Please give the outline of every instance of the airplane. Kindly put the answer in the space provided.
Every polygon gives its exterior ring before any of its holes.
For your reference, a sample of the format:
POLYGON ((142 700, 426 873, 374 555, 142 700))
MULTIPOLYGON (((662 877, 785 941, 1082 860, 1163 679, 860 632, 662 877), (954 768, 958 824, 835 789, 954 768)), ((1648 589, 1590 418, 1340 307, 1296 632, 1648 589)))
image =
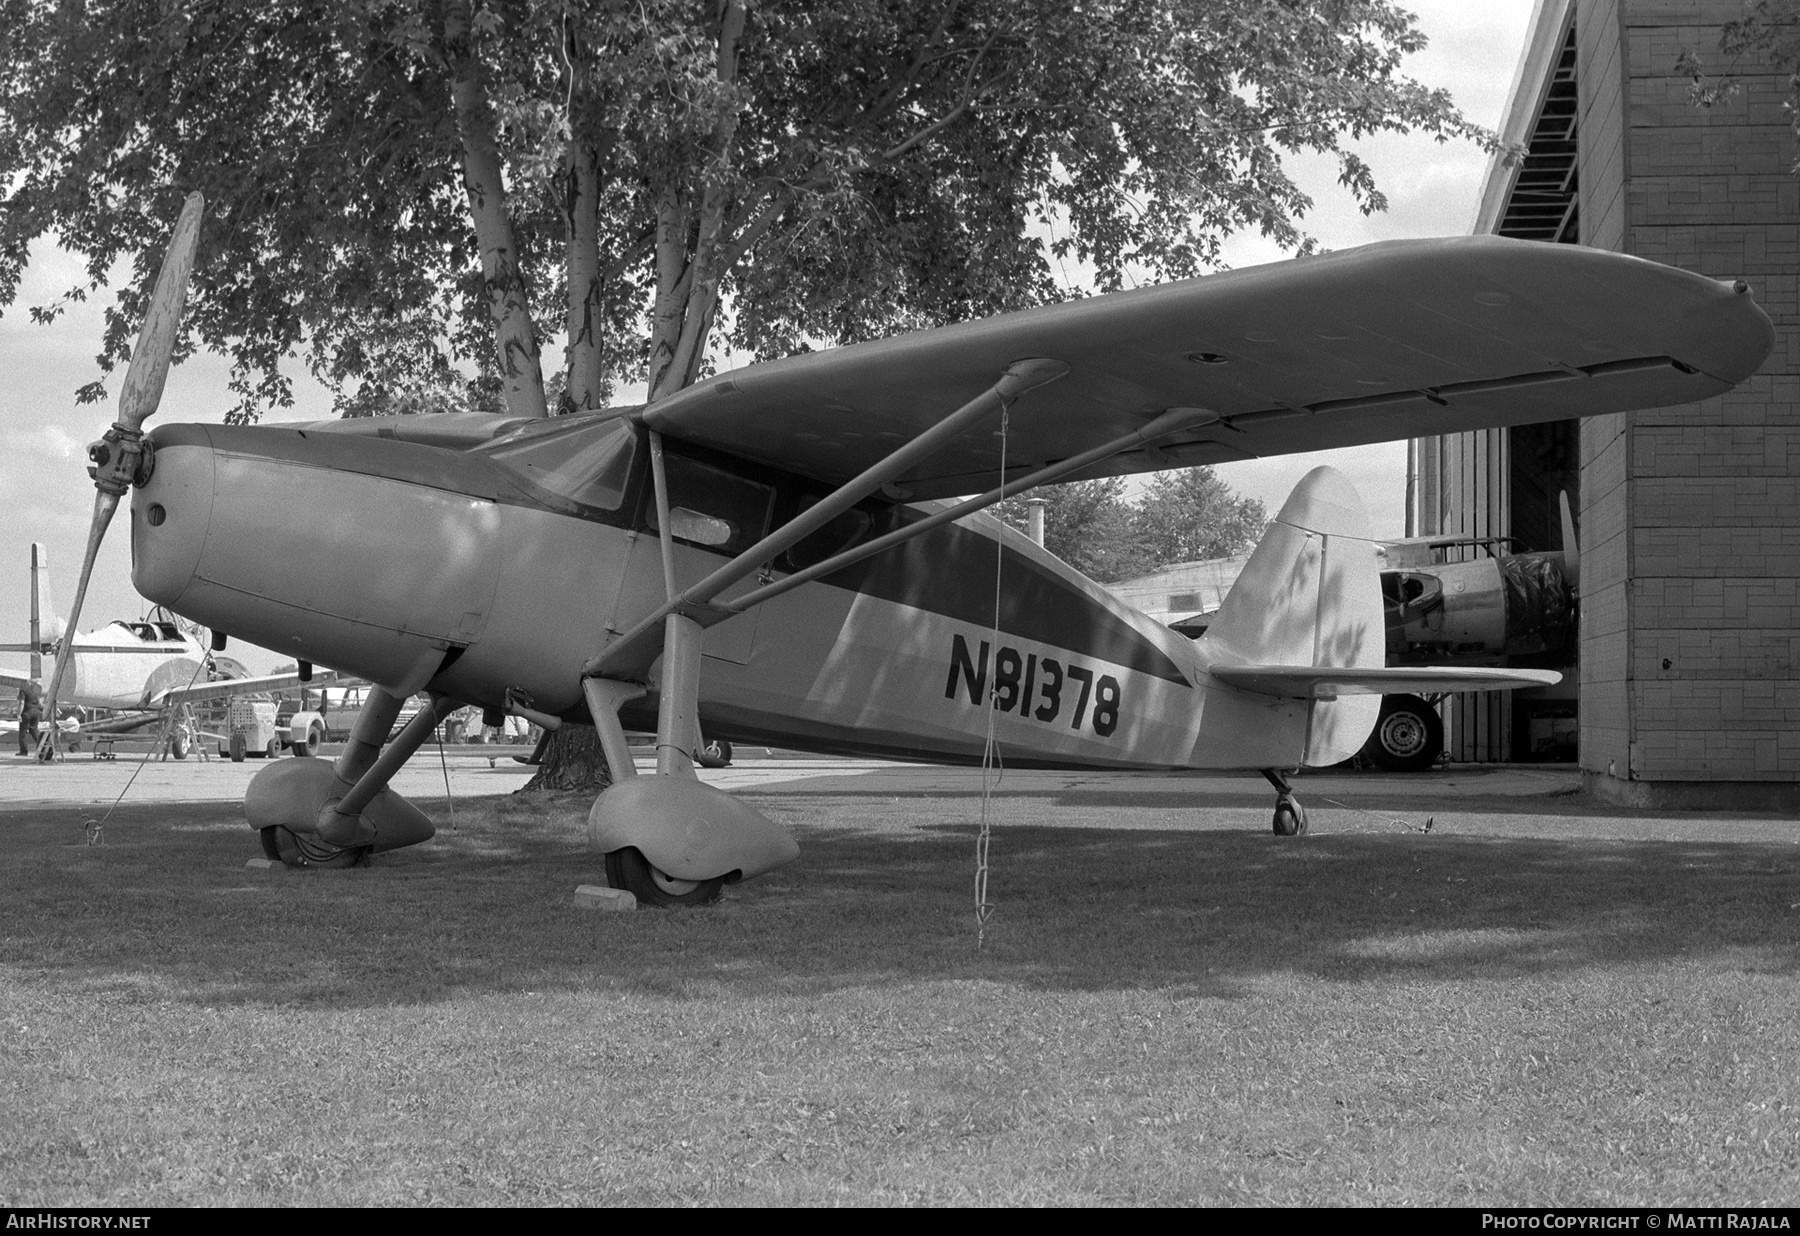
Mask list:
MULTIPOLYGON (((1558 668, 1572 663, 1577 635, 1575 597, 1579 579, 1579 551, 1566 491, 1560 497, 1563 551, 1515 552, 1512 538, 1437 534, 1382 542, 1378 549, 1388 665, 1441 665, 1558 668), (1470 561, 1433 562, 1437 553, 1467 547, 1486 552, 1470 561)), ((1384 695, 1376 724, 1359 756, 1390 772, 1417 772, 1433 768, 1442 752, 1444 731, 1433 700, 1412 694, 1384 695)), ((1227 591, 1248 557, 1238 557, 1180 566, 1184 587, 1200 575, 1215 595, 1227 591)), ((1201 592, 1170 595, 1168 579, 1154 575, 1110 586, 1125 599, 1161 596, 1198 604, 1201 592)), ((1216 617, 1218 605, 1200 612, 1163 614, 1168 626, 1193 640, 1202 637, 1216 617)))
MULTIPOLYGON (((196 736, 191 714, 192 705, 234 696, 279 690, 301 681, 296 673, 253 677, 239 661, 216 654, 203 639, 160 613, 138 621, 116 620, 88 633, 72 632, 54 610, 46 546, 33 542, 29 555, 30 598, 28 641, 0 645, 0 653, 29 653, 27 673, 0 667, 0 690, 40 689, 43 684, 42 661, 66 642, 72 649, 68 677, 58 698, 61 705, 108 711, 104 719, 79 721, 61 717, 54 731, 45 721, 46 741, 53 731, 60 743, 80 743, 82 734, 127 734, 153 727, 168 727, 167 750, 176 759, 185 759, 196 736)), ((16 725, 8 725, 5 732, 16 733, 16 725)))
POLYGON ((1293 836, 1308 826, 1287 774, 1341 760, 1363 745, 1384 692, 1498 689, 1556 682, 1555 671, 1388 666, 1374 539, 1354 486, 1329 467, 1311 471, 1280 510, 1205 637, 1193 643, 1133 610, 982 510, 1038 484, 1701 401, 1753 375, 1773 346, 1773 329, 1746 287, 1599 250, 1481 237, 1393 242, 1042 307, 733 369, 653 404, 536 421, 473 413, 257 426, 170 424, 142 433, 161 393, 203 208, 196 194, 178 222, 111 430, 89 449, 97 495, 88 558, 128 492, 134 583, 142 595, 198 623, 376 683, 342 756, 264 766, 247 787, 245 813, 269 856, 297 866, 342 866, 431 837, 433 823, 388 783, 448 711, 468 703, 554 726, 593 724, 615 779, 589 811, 588 839, 604 855, 608 882, 653 905, 698 904, 798 856, 793 837, 746 803, 695 778, 698 737, 976 765, 995 741, 1009 766, 1259 770, 1276 790, 1273 832, 1293 836), (623 728, 656 730, 656 773, 635 774, 623 728), (383 745, 401 701, 421 690, 432 704, 383 745))

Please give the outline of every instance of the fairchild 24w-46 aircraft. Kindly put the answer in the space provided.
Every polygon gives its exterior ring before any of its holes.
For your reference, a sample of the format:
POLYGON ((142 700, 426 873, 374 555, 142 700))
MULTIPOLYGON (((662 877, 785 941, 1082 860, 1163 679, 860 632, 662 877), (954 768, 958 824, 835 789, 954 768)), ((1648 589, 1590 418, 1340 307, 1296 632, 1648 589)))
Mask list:
POLYGON ((943 762, 980 760, 990 727, 1012 766, 1261 770, 1276 787, 1275 832, 1306 829, 1285 772, 1340 761, 1363 745, 1384 692, 1483 689, 1555 681, 1551 672, 1386 667, 1375 545, 1357 493, 1332 469, 1310 472, 1277 515, 1205 637, 1193 643, 1122 604, 1059 560, 979 512, 1000 497, 1045 483, 1700 401, 1728 390, 1760 367, 1774 334, 1746 287, 1607 252, 1484 237, 1393 243, 1050 306, 757 365, 718 376, 653 405, 536 422, 463 414, 252 427, 169 424, 140 436, 159 395, 201 210, 190 198, 124 387, 119 421, 91 451, 98 487, 94 544, 118 499, 130 490, 134 580, 142 595, 202 624, 378 683, 342 757, 266 766, 250 784, 245 809, 270 854, 294 864, 343 864, 430 837, 433 824, 387 784, 445 713, 465 702, 543 722, 595 724, 617 782, 598 797, 588 823, 612 883, 656 904, 696 902, 797 856, 794 840, 748 805, 694 779, 697 735, 943 762), (656 728, 657 774, 635 776, 621 726, 656 728), (382 749, 401 700, 423 689, 434 702, 382 749))

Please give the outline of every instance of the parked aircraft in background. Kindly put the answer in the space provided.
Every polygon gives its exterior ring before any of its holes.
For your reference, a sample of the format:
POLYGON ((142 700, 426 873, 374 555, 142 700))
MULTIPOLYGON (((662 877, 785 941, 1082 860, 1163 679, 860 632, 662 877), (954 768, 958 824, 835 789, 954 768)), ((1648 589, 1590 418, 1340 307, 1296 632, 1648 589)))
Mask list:
MULTIPOLYGON (((1388 665, 1475 666, 1565 670, 1574 660, 1579 559, 1575 528, 1566 493, 1561 497, 1564 551, 1515 553, 1508 538, 1445 535, 1383 542, 1379 555, 1388 665), (1477 550, 1475 558, 1445 562, 1448 553, 1477 550)), ((1141 578, 1108 585, 1112 591, 1193 640, 1204 636, 1247 559, 1239 557, 1175 565, 1141 578)), ((1422 771, 1435 765, 1443 752, 1444 732, 1434 698, 1401 694, 1384 696, 1375 727, 1358 755, 1391 771, 1422 771)))
POLYGON ((58 701, 62 706, 107 712, 106 717, 56 727, 59 741, 79 740, 81 734, 123 734, 168 724, 170 754, 184 759, 196 735, 188 711, 196 704, 292 686, 301 680, 296 673, 252 677, 239 661, 213 653, 203 639, 159 611, 140 621, 117 620, 88 633, 71 633, 55 611, 45 546, 34 543, 30 548, 29 573, 31 595, 27 641, 0 645, 0 653, 27 653, 30 667, 24 672, 0 667, 0 689, 10 693, 30 685, 45 687, 44 659, 55 657, 66 640, 70 648, 69 669, 58 701))
POLYGON ((282 760, 257 772, 245 807, 268 852, 294 864, 343 865, 430 837, 433 823, 387 784, 441 719, 463 703, 506 710, 548 727, 591 722, 618 780, 593 804, 588 827, 614 885, 661 904, 699 902, 798 855, 793 839, 749 805, 693 777, 700 728, 731 741, 975 763, 996 743, 1012 766, 1258 769, 1276 786, 1275 832, 1305 830, 1286 772, 1339 761, 1363 745, 1384 695, 1553 683, 1554 671, 1388 666, 1375 545, 1355 490, 1330 468, 1312 471, 1280 510, 1204 639, 1188 642, 979 511, 1006 496, 1044 483, 1699 401, 1752 375, 1772 348, 1773 330, 1744 287, 1593 249, 1482 237, 1388 244, 1067 303, 756 365, 709 379, 653 405, 540 421, 460 414, 250 427, 169 424, 142 436, 161 389, 201 213, 197 197, 184 212, 121 398, 119 422, 91 450, 98 493, 89 561, 120 498, 131 491, 134 581, 141 594, 200 623, 378 683, 338 761, 282 760), (658 773, 635 776, 622 729, 655 725, 658 773), (433 704, 382 747, 401 702, 422 689, 433 704))

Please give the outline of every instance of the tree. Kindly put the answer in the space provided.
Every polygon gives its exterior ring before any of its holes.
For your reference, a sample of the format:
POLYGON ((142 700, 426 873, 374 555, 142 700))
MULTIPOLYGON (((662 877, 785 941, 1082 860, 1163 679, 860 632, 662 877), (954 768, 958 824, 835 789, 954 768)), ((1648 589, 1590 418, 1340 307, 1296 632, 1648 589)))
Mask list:
POLYGON ((1029 529, 1029 500, 1045 500, 1045 548, 1091 578, 1105 582, 1134 576, 1151 570, 1133 527, 1133 512, 1125 497, 1126 481, 1120 476, 1089 481, 1045 486, 1005 500, 991 508, 991 513, 1023 532, 1029 529))
POLYGON ((1249 551, 1261 537, 1268 523, 1262 501, 1238 497, 1210 466, 1155 473, 1133 512, 1132 523, 1139 544, 1154 563, 1152 570, 1177 563, 1232 556, 1249 551))
POLYGON ((171 6, 160 0, 2 0, 0 182, 9 188, 0 229, 0 306, 11 301, 30 240, 49 233, 88 258, 88 279, 70 297, 98 292, 118 256, 138 256, 102 349, 107 366, 123 359, 172 204, 195 187, 215 202, 190 308, 188 342, 224 350, 237 364, 242 418, 286 397, 280 363, 295 348, 334 387, 405 384, 473 360, 505 382, 509 410, 534 412, 532 372, 543 322, 569 325, 569 405, 595 406, 609 377, 645 377, 663 395, 698 376, 713 332, 760 357, 1033 303, 1061 295, 1036 228, 1054 227, 1053 254, 1091 263, 1098 287, 1198 273, 1217 263, 1222 236, 1249 227, 1304 248, 1297 220, 1310 204, 1282 170, 1284 151, 1338 151, 1345 188, 1369 211, 1383 205, 1370 171, 1340 139, 1384 129, 1476 136, 1443 95, 1402 77, 1399 60, 1424 40, 1389 0, 1116 0, 1073 7, 984 0, 850 0, 830 6, 738 0, 278 0, 257 6, 171 6))
POLYGON ((241 420, 289 397, 281 363, 294 351, 351 406, 388 407, 399 390, 445 383, 472 362, 515 416, 548 411, 538 349, 545 322, 566 326, 564 409, 601 407, 613 378, 642 376, 655 400, 696 381, 719 340, 761 358, 1029 305, 1073 293, 1052 279, 1052 259, 1085 262, 1100 289, 1197 274, 1218 265, 1225 235, 1252 227, 1295 249, 1311 246, 1298 223, 1311 203, 1284 171, 1282 155, 1305 150, 1337 152, 1342 185, 1366 212, 1385 204, 1369 169, 1342 141, 1382 130, 1490 140, 1437 92, 1403 76, 1400 59, 1425 41, 1393 0, 1094 0, 1078 5, 992 0, 759 0, 273 0, 257 5, 174 5, 165 0, 0 0, 0 307, 11 304, 30 242, 48 234, 87 258, 87 278, 68 299, 100 291, 116 258, 134 256, 131 278, 109 316, 100 362, 107 370, 125 358, 175 203, 197 188, 213 203, 190 298, 185 341, 231 355, 241 420))
POLYGON ((1210 468, 1205 466, 1154 474, 1136 502, 1126 500, 1126 481, 1119 477, 1043 487, 995 505, 992 513, 1022 531, 1029 527, 1028 499, 1046 500, 1045 548, 1097 581, 1110 582, 1144 575, 1176 563, 1230 556, 1250 550, 1266 530, 1267 520, 1261 501, 1238 497, 1210 468))
MULTIPOLYGON (((1691 49, 1684 49, 1677 59, 1677 71, 1691 75, 1690 101, 1707 109, 1734 97, 1741 89, 1738 74, 1739 65, 1748 57, 1788 76, 1784 109, 1796 138, 1800 140, 1800 4, 1793 0, 1746 0, 1742 18, 1723 24, 1719 41, 1719 52, 1730 58, 1722 75, 1710 77, 1700 56, 1691 49)), ((1800 155, 1790 169, 1800 175, 1800 155)))

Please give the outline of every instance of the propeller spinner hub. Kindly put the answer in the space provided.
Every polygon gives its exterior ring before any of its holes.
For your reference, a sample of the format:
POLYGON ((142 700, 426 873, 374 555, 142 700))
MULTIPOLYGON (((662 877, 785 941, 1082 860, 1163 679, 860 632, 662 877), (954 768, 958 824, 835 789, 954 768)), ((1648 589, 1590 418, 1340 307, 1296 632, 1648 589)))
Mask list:
POLYGON ((153 466, 152 449, 141 433, 115 425, 100 439, 86 448, 90 463, 88 473, 100 491, 121 497, 134 485, 141 486, 148 481, 153 466))

